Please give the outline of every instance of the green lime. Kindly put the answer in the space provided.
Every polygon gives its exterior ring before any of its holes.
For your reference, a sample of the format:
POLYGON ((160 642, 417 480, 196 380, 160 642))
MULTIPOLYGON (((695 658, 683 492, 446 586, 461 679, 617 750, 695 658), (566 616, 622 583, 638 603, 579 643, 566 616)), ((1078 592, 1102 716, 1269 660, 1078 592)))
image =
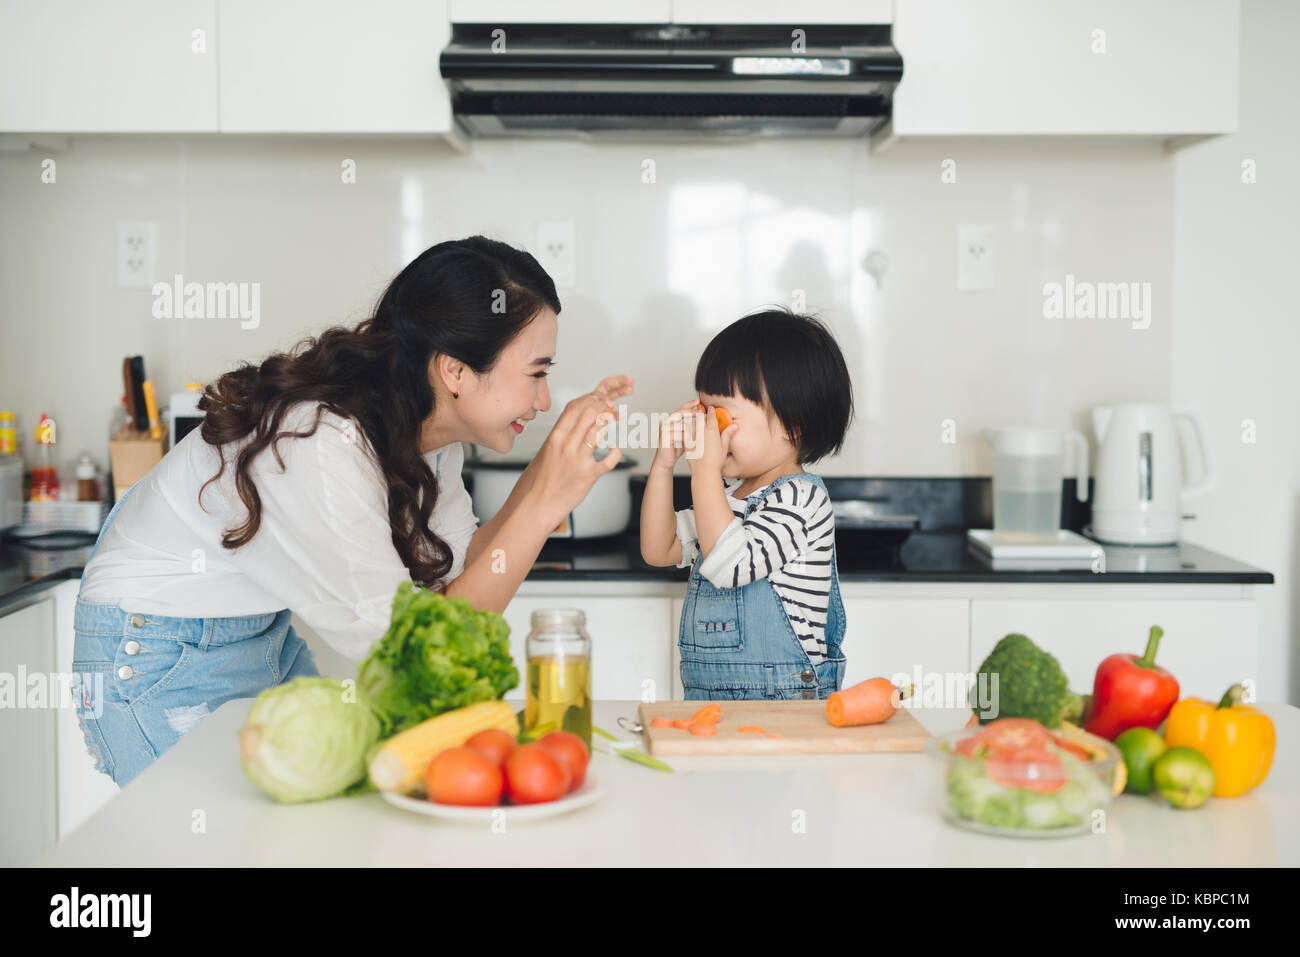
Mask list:
POLYGON ((1115 739, 1114 743, 1123 756, 1127 772, 1126 793, 1147 794, 1153 790, 1152 768, 1155 762, 1169 749, 1161 736, 1151 729, 1143 727, 1134 727, 1123 732, 1115 739))
POLYGON ((1177 747, 1170 749, 1154 763, 1152 774, 1156 788, 1169 803, 1180 808, 1194 808, 1202 806, 1213 792, 1215 776, 1211 763, 1203 754, 1189 747, 1177 747))

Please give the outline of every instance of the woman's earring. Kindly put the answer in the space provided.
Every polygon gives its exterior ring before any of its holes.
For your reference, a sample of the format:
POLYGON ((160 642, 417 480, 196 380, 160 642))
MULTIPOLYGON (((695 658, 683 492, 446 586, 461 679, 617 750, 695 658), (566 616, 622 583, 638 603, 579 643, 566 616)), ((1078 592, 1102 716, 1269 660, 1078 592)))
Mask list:
POLYGON ((453 391, 452 395, 454 399, 458 399, 459 395, 458 393, 454 392, 453 391))

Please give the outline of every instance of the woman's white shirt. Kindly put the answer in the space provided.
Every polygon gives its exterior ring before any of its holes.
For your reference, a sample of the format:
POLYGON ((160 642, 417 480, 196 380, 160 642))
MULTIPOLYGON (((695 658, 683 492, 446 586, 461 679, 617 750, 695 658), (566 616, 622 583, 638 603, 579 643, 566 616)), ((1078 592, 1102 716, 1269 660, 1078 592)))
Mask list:
MULTIPOLYGON (((248 514, 235 489, 233 460, 248 438, 226 446, 226 471, 199 496, 200 487, 218 471, 219 453, 194 429, 140 481, 124 502, 87 567, 80 597, 85 601, 115 604, 129 612, 191 618, 244 616, 290 609, 325 641, 351 660, 360 661, 388 626, 395 588, 411 577, 393 545, 388 515, 387 482, 357 422, 325 410, 313 437, 284 437, 276 444, 284 470, 268 446, 248 468, 262 501, 261 526, 249 543, 231 552, 220 544, 223 533, 244 523, 248 514)), ((437 478, 439 493, 428 527, 452 549, 453 563, 446 582, 462 574, 469 543, 478 526, 462 477, 463 447, 458 442, 424 454, 437 478)), ((282 421, 281 431, 307 431, 315 418, 317 402, 292 405, 282 421)))

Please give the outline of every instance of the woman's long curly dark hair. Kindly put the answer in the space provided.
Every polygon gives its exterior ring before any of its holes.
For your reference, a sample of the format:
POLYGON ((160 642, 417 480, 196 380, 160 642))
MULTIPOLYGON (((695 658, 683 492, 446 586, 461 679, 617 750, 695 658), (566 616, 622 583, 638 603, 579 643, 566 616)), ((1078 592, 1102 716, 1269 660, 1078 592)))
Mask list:
POLYGON ((324 409, 356 420, 377 457, 388 485, 388 508, 393 544, 415 582, 433 589, 448 574, 453 562, 451 548, 428 527, 438 493, 435 476, 418 448, 423 424, 434 411, 435 396, 428 377, 431 358, 441 353, 455 358, 482 375, 492 368, 505 346, 547 305, 558 314, 560 305, 553 281, 532 255, 480 235, 433 245, 404 268, 385 290, 373 315, 352 328, 335 326, 298 343, 290 352, 273 354, 257 365, 245 363, 206 387, 197 405, 206 414, 200 428, 203 440, 218 448, 222 467, 200 490, 221 477, 227 464, 223 445, 255 434, 238 452, 234 464, 235 487, 249 515, 243 524, 222 534, 222 546, 233 551, 250 542, 259 530, 263 505, 249 473, 250 463, 269 445, 283 470, 276 444, 280 439, 313 436, 324 409), (313 427, 305 433, 279 430, 288 407, 305 400, 319 403, 313 427))

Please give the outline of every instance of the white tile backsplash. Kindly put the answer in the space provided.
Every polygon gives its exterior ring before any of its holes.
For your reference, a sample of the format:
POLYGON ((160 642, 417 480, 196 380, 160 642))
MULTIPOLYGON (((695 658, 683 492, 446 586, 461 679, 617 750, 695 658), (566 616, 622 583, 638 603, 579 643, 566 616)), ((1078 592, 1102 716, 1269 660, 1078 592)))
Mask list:
POLYGON ((83 449, 104 463, 109 412, 121 395, 121 356, 140 352, 161 396, 277 350, 332 323, 358 321, 405 262, 434 242, 478 232, 532 249, 541 223, 573 223, 575 286, 563 290, 554 395, 590 388, 603 375, 626 372, 638 380, 630 411, 671 410, 691 396, 694 362, 713 333, 746 312, 772 303, 803 304, 833 326, 854 375, 857 418, 844 453, 817 466, 825 474, 924 475, 989 474, 992 458, 979 435, 985 426, 1021 424, 1084 429, 1093 403, 1169 399, 1173 160, 1155 144, 1118 140, 952 140, 902 143, 874 157, 860 141, 828 140, 663 144, 479 141, 464 155, 439 142, 321 138, 84 136, 62 151, 0 152, 0 317, 0 405, 17 411, 25 438, 43 410, 60 422, 60 458, 69 468, 83 449), (260 283, 261 321, 257 329, 241 329, 237 320, 154 319, 149 290, 120 289, 115 282, 116 227, 123 219, 158 222, 158 275, 191 281, 260 283), (1043 285, 1070 275, 1089 282, 1149 281, 1154 305, 1150 328, 1135 331, 1127 321, 1043 318, 1043 285), (995 289, 957 292, 956 237, 960 223, 989 224, 996 259, 995 289), (41 183, 41 161, 55 159, 57 182, 41 183), (943 424, 955 422, 956 444, 942 442, 943 424), (356 183, 342 182, 347 160, 355 163, 356 183))

